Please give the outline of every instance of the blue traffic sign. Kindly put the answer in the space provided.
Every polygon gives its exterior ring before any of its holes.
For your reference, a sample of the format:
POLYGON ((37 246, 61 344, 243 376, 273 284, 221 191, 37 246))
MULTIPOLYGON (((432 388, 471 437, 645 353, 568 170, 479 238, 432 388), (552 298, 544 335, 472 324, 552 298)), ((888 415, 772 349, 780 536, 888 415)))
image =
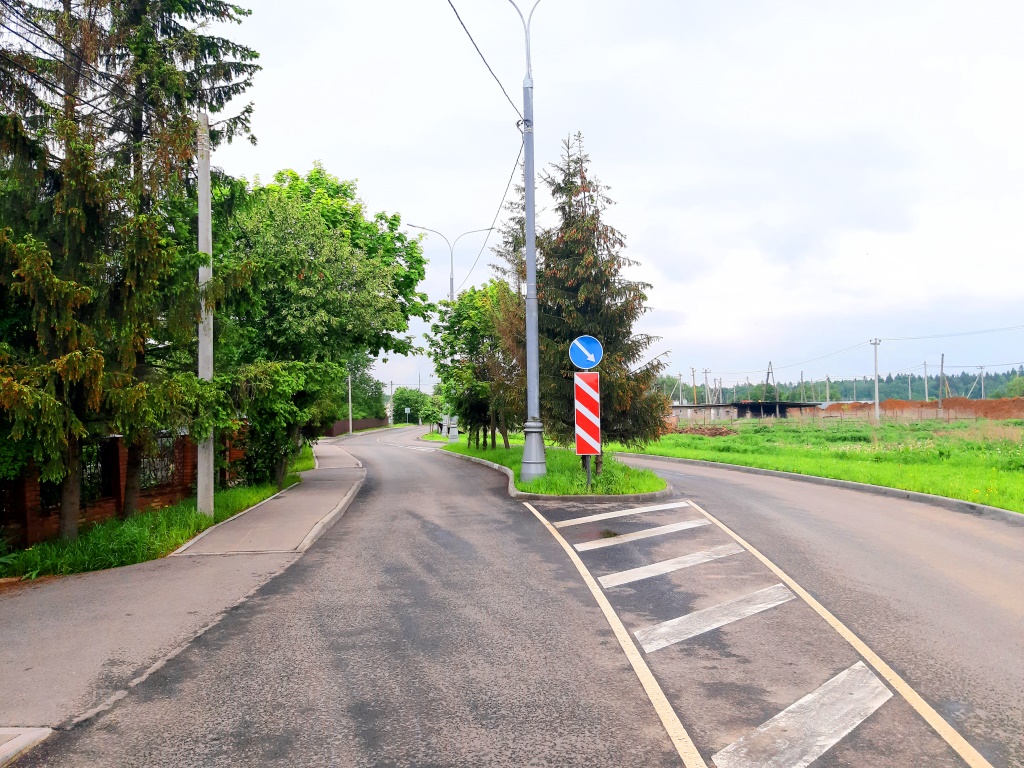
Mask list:
POLYGON ((575 339, 570 346, 569 354, 571 362, 580 369, 589 369, 598 365, 603 357, 603 347, 597 339, 588 335, 584 335, 575 339))

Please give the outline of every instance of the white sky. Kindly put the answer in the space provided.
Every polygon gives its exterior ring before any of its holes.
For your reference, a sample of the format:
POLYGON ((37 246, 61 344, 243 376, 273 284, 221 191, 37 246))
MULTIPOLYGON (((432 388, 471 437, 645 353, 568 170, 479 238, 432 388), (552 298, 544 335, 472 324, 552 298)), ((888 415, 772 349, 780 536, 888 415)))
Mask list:
MULTIPOLYGON (((1024 325, 1024 51, 1024 4, 1018 0, 813 2, 543 0, 534 16, 533 39, 538 169, 557 159, 562 138, 582 130, 595 172, 617 202, 607 219, 626 234, 637 277, 651 283, 649 314, 637 329, 661 336, 652 354, 668 352, 669 372, 710 369, 729 385, 773 361, 782 380, 871 374, 871 347, 788 368, 870 339, 932 335, 1024 325)), ((491 224, 519 147, 518 118, 485 68, 445 0, 257 1, 247 22, 227 34, 260 50, 263 68, 252 91, 258 148, 240 142, 217 151, 214 162, 232 174, 267 179, 281 167, 307 171, 316 159, 341 178, 356 178, 369 211, 400 212, 404 220, 455 235, 491 224)), ((1024 362, 1024 330, 956 338, 884 342, 880 349, 882 374, 940 360, 963 366, 1024 362)), ((521 105, 524 58, 521 25, 508 0, 454 0, 462 18, 514 101, 521 105)), ((378 377, 397 386, 427 382, 432 369, 427 358, 394 358, 377 366, 378 377)), ((437 300, 448 294, 449 251, 434 235, 424 242, 430 262, 423 290, 437 300)), ((481 234, 461 240, 455 252, 456 287, 464 280, 480 248, 481 234)), ((488 250, 468 282, 486 280, 488 250)))

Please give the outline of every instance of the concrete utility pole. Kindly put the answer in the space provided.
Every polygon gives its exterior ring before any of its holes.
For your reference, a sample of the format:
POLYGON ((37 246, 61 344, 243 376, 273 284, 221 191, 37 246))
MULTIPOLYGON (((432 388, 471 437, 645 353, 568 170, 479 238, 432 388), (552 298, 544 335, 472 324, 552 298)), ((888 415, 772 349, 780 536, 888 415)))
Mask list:
POLYGON ((708 373, 711 371, 708 369, 703 369, 703 372, 705 380, 705 404, 710 404, 710 389, 708 383, 708 373))
POLYGON ((352 395, 351 373, 349 373, 347 378, 348 384, 348 414, 349 426, 348 433, 350 436, 353 432, 353 418, 352 395))
MULTIPOLYGON (((201 313, 198 329, 198 374, 200 379, 211 381, 213 377, 213 317, 212 306, 206 300, 206 286, 212 278, 212 224, 210 167, 211 163, 211 150, 208 115, 200 112, 197 133, 198 207, 198 251, 210 259, 210 263, 199 267, 198 282, 200 291, 201 313)), ((198 444, 197 471, 197 505, 198 511, 212 518, 214 514, 214 442, 212 431, 198 444)))
POLYGON ((942 403, 944 392, 943 393, 944 377, 944 352, 940 359, 940 370, 939 379, 938 410, 942 410, 943 406, 942 403))
POLYGON ((526 72, 523 83, 523 123, 525 187, 525 252, 527 285, 526 306, 527 419, 524 425, 525 444, 521 469, 521 479, 525 482, 546 475, 546 461, 540 412, 539 373, 539 339, 536 265, 535 206, 534 87, 532 73, 530 29, 533 14, 540 0, 536 0, 526 18, 514 0, 509 0, 519 15, 524 28, 526 59, 526 72))
POLYGON ((981 374, 981 398, 982 400, 986 399, 985 390, 985 370, 984 366, 980 366, 981 374))
POLYGON ((677 376, 679 396, 679 402, 681 406, 683 399, 682 395, 682 391, 681 372, 677 372, 677 376))
POLYGON ((874 347, 874 413, 876 421, 880 420, 879 382, 878 365, 878 346, 882 343, 880 339, 876 338, 870 342, 874 347))
POLYGON ((697 388, 695 376, 696 369, 692 367, 691 368, 692 385, 694 401, 694 405, 698 404, 697 388))
POLYGON ((830 381, 828 375, 826 375, 825 383, 826 389, 826 407, 830 402, 830 381))
POLYGON ((912 373, 908 373, 908 401, 912 400, 912 373))
POLYGON ((925 360, 924 365, 924 398, 925 402, 929 402, 928 380, 927 363, 925 360))
POLYGON ((802 370, 800 373, 800 396, 801 402, 806 402, 805 398, 804 379, 804 374, 802 370))

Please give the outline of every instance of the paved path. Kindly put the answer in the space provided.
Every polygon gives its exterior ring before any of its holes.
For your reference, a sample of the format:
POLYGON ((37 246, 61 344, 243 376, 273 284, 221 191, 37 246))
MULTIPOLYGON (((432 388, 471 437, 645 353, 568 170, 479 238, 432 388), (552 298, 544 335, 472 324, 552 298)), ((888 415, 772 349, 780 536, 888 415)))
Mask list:
POLYGON ((270 550, 295 550, 321 519, 330 512, 362 476, 353 459, 335 446, 316 446, 320 469, 304 473, 302 482, 274 500, 214 528, 186 552, 215 551, 242 553, 219 557, 170 557, 129 567, 35 582, 0 593, 0 727, 50 726, 63 727, 124 689, 166 655, 173 652, 298 558, 298 551, 250 552, 254 540, 270 550))
POLYGON ((72 729, 56 733, 18 762, 18 766, 308 766, 667 766, 708 767, 1021 766, 1019 603, 997 580, 1019 579, 1020 535, 952 512, 839 490, 751 476, 711 477, 670 466, 678 495, 654 504, 542 502, 529 506, 507 499, 504 476, 414 442, 415 429, 357 436, 341 444, 367 468, 367 481, 346 515, 298 560, 102 714, 72 729), (742 486, 755 479, 780 485, 742 486))

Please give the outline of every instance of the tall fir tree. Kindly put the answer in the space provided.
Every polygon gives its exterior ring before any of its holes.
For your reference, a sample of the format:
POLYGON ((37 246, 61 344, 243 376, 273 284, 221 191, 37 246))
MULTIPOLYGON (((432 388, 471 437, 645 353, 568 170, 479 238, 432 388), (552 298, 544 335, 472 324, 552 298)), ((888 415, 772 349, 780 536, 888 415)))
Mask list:
POLYGON ((574 338, 588 333, 601 341, 605 355, 597 370, 601 375, 601 418, 603 439, 637 447, 657 439, 664 431, 668 400, 657 388, 657 378, 665 366, 659 357, 644 359, 656 337, 634 332, 634 324, 648 311, 646 305, 648 284, 627 279, 622 271, 635 263, 624 255, 624 235, 605 222, 604 215, 613 202, 606 194, 608 188, 590 175, 590 159, 584 150, 582 134, 577 134, 564 141, 562 158, 541 177, 552 197, 559 224, 540 233, 538 276, 541 404, 546 433, 565 446, 574 440, 573 369, 567 352, 574 338))

